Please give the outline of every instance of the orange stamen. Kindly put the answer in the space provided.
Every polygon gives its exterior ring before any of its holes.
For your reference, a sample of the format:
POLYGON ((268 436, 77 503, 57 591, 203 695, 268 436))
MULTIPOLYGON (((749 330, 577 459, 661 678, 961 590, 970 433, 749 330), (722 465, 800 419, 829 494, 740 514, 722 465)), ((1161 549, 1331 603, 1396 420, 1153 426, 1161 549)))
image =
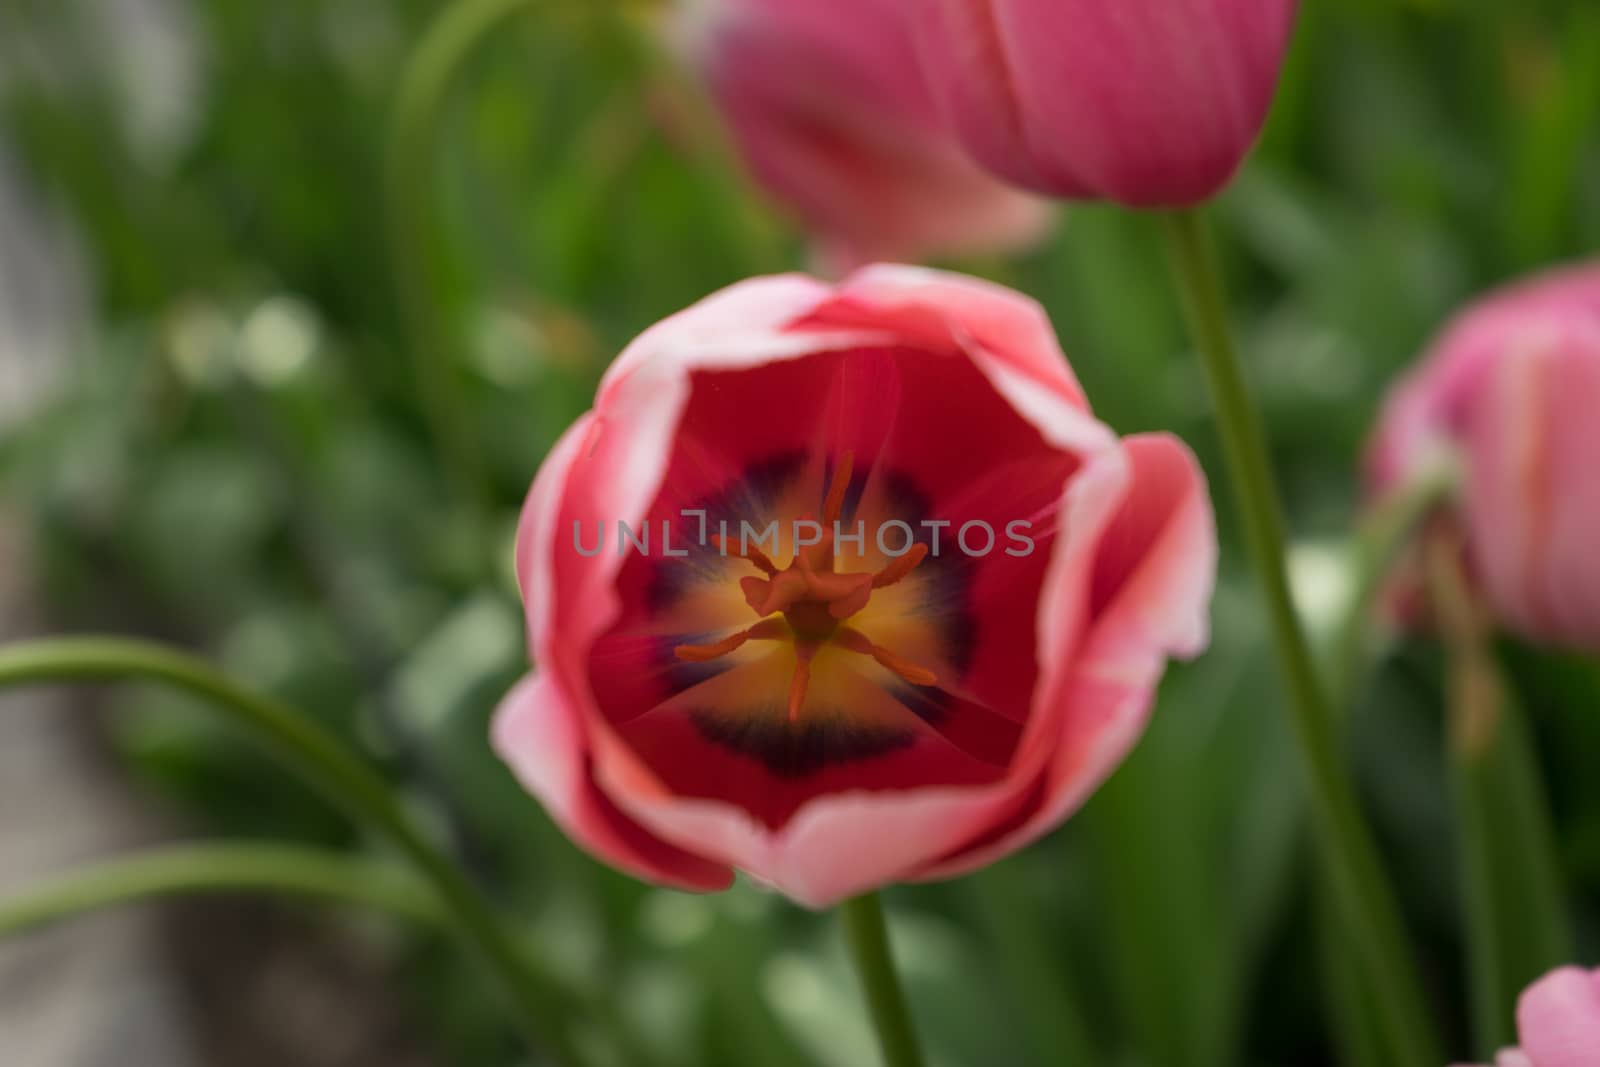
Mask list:
MULTIPOLYGON (((799 713, 803 705, 809 683, 810 669, 809 655, 800 654, 792 677, 787 709, 788 719, 791 724, 798 721, 799 713)), ((801 646, 797 646, 797 653, 801 652, 801 646)))
POLYGON ((707 662, 731 653, 741 647, 749 640, 775 640, 785 636, 785 628, 775 620, 763 621, 714 643, 704 645, 680 644, 674 648, 674 655, 679 659, 689 662, 707 662))
POLYGON ((937 685, 937 676, 934 672, 902 658, 881 646, 873 645, 871 654, 876 661, 906 681, 917 686, 929 687, 937 685))
POLYGON ((745 559, 769 576, 776 576, 780 571, 759 547, 713 534, 710 540, 723 554, 745 559))
POLYGON ((788 718, 791 723, 795 723, 803 706, 809 683, 811 662, 820 645, 813 641, 802 640, 795 643, 796 665, 791 681, 787 709, 788 718))
POLYGON ((749 631, 741 631, 714 643, 705 645, 679 644, 674 649, 674 654, 678 659, 690 662, 706 662, 719 658, 736 650, 749 640, 749 631))
POLYGON ((853 471, 853 451, 845 451, 841 455, 825 497, 822 520, 824 527, 831 531, 834 524, 841 516, 844 498, 849 486, 853 471))
POLYGON ((927 557, 929 550, 927 544, 917 543, 907 553, 893 560, 873 577, 872 588, 878 589, 893 585, 907 576, 927 557))
POLYGON ((914 685, 930 687, 938 684, 937 675, 932 671, 903 658, 872 641, 861 631, 849 628, 841 628, 834 641, 849 651, 869 656, 902 679, 914 685))

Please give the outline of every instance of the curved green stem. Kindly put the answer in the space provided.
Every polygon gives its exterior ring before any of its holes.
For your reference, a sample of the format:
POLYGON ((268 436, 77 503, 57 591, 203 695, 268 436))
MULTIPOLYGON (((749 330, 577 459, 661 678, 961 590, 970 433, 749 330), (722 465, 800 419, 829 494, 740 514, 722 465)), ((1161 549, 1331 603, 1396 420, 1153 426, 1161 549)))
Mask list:
POLYGON ((892 955, 880 897, 874 892, 854 897, 840 905, 839 910, 854 963, 864 989, 886 1067, 922 1067, 923 1057, 892 955))
POLYGON ((518 1022, 535 1043, 548 1044, 564 1063, 582 1062, 569 1036, 565 997, 535 968, 486 901, 407 815, 384 779, 308 718, 274 700, 243 689, 230 678, 197 658, 148 642, 110 638, 79 637, 22 642, 0 648, 0 689, 24 684, 137 678, 161 683, 195 695, 264 742, 325 796, 387 838, 432 886, 457 929, 495 973, 517 1009, 518 1022))
POLYGON ((448 285, 440 266, 445 254, 438 241, 433 193, 440 121, 450 90, 478 47, 511 17, 534 5, 535 0, 462 0, 448 5, 435 17, 405 63, 388 132, 383 169, 385 213, 392 273, 417 399, 455 490, 472 515, 480 515, 491 499, 487 477, 460 388, 457 335, 440 294, 448 285))
POLYGON ((0 938, 107 907, 159 897, 216 893, 255 892, 296 895, 361 906, 427 924, 440 924, 446 921, 434 897, 418 881, 386 863, 356 859, 316 848, 272 843, 228 843, 173 846, 114 859, 57 875, 0 901, 0 938))
POLYGON ((1353 588, 1335 632, 1329 669, 1333 706, 1340 711, 1347 711, 1367 659, 1374 603, 1397 559, 1414 540, 1421 525, 1430 513, 1453 493, 1459 485, 1460 472, 1456 464, 1443 458, 1422 468, 1415 477, 1379 501, 1364 518, 1354 537, 1353 588))
POLYGON ((1289 698, 1297 745, 1308 780, 1315 838, 1338 918, 1381 1013, 1384 1037, 1395 1063, 1407 1067, 1431 1067, 1445 1061, 1431 1026, 1395 897, 1385 874, 1374 839, 1364 821, 1336 737, 1331 707, 1292 598, 1285 562, 1286 541, 1282 513, 1260 419, 1252 401, 1235 348, 1219 270, 1201 216, 1193 211, 1165 215, 1165 231, 1185 314, 1206 375, 1250 555, 1270 617, 1274 646, 1289 698))

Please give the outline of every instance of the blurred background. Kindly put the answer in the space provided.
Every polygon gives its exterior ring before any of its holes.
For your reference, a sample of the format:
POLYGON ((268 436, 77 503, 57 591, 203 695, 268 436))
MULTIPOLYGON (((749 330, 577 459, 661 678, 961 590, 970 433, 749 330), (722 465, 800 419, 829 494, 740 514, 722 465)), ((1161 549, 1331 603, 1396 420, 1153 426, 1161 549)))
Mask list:
MULTIPOLYGON (((745 884, 714 898, 652 890, 599 867, 568 844, 490 755, 484 732, 495 702, 526 664, 509 548, 519 503, 547 447, 588 401, 606 361, 643 327, 741 276, 806 267, 805 238, 739 172, 708 103, 651 32, 655 4, 533 3, 472 59, 425 134, 388 141, 410 53, 443 5, 435 0, 0 0, 0 637, 107 630, 175 640, 306 710, 371 754, 490 893, 515 913, 543 962, 669 1067, 857 1067, 873 1055, 836 926, 745 884), (455 379, 466 410, 434 410, 436 374, 455 379)), ((1319 633, 1336 625, 1349 596, 1359 453, 1382 389, 1457 304, 1488 285, 1600 246, 1600 9, 1588 0, 1326 0, 1308 4, 1263 147, 1217 209, 1247 347, 1291 502, 1298 592, 1319 633)), ((1323 998, 1344 979, 1303 841, 1300 787, 1251 590, 1235 557, 1225 557, 1211 654, 1169 674, 1152 728, 1132 759, 1064 830, 974 879, 891 891, 892 924, 920 1021, 940 1065, 1323 1066, 1342 1050, 1323 998)), ((247 898, 177 904, 95 918, 0 945, 0 1062, 30 1066, 515 1065, 522 1055, 482 977, 450 944, 388 920, 247 898)), ((172 694, 129 690, 0 695, 0 900, 52 870, 160 840, 220 837, 300 841, 363 852, 373 844, 248 745, 172 694)), ((1099 413, 1119 431, 1173 428, 1203 456, 1219 496, 1224 545, 1237 549, 1202 384, 1184 343, 1153 222, 1094 207, 1068 210, 1047 245, 1015 259, 951 263, 1042 298, 1099 413)), ((1438 650, 1393 640, 1354 686, 1349 742, 1455 1052, 1466 1050, 1457 860, 1440 739, 1438 650)), ((1600 954, 1600 676, 1592 664, 1510 649, 1546 776, 1586 961, 1600 954)))

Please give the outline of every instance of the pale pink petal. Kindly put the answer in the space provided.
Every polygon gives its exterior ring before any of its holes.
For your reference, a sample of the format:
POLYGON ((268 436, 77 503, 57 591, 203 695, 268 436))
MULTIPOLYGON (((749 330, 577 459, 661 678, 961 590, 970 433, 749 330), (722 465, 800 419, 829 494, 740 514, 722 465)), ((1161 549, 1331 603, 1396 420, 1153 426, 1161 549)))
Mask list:
POLYGON ((1450 323, 1430 344, 1425 358, 1389 393, 1367 459, 1367 473, 1374 489, 1380 494, 1405 479, 1438 443, 1447 443, 1463 419, 1478 387, 1509 341, 1527 328, 1530 321, 1575 313, 1588 317, 1600 317, 1600 265, 1582 264, 1547 271, 1504 287, 1478 299, 1450 323))
POLYGON ((1520 632, 1549 642, 1600 649, 1600 571, 1593 548, 1600 535, 1600 480, 1593 476, 1600 434, 1594 410, 1600 399, 1600 320, 1535 317, 1506 339, 1497 359, 1487 370, 1460 426, 1468 456, 1466 509, 1469 523, 1471 557, 1498 614, 1520 632))
POLYGON ((1528 988, 1521 996, 1517 1010, 1518 1031, 1523 1052, 1534 1067, 1594 1067, 1600 1054, 1600 971, 1588 972, 1575 967, 1565 967, 1550 973, 1528 988))
POLYGON ((1117 515, 1101 539, 1090 608, 1093 626, 1082 649, 1070 658, 1071 670, 1053 693, 1060 704, 1059 729, 1035 805, 983 839, 953 855, 927 873, 941 878, 980 867, 1047 832, 1078 807, 1120 762, 1143 731, 1167 658, 1197 656, 1209 641, 1208 608, 1214 582, 1217 551, 1214 519, 1202 472, 1189 449, 1169 435, 1139 435, 1126 440, 1135 480, 1117 515))
POLYGON ((531 675, 516 686, 498 708, 492 729, 495 748, 528 790, 539 799, 564 831, 598 857, 643 879, 687 889, 712 890, 724 889, 732 882, 732 870, 673 847, 644 832, 597 789, 588 772, 589 755, 580 717, 557 687, 531 675))
MULTIPOLYGON (((807 318, 805 323, 838 329, 870 323, 892 326, 903 338, 938 348, 954 346, 1038 384, 1088 414, 1089 404, 1059 345, 1046 313, 1035 301, 1003 286, 958 274, 900 265, 873 265, 852 275, 807 318)), ((1068 416, 1076 438, 1078 425, 1090 420, 1068 416)), ((1026 418, 1026 402, 1017 405, 1026 418)), ((1061 431, 1046 433, 1055 440, 1061 431)))

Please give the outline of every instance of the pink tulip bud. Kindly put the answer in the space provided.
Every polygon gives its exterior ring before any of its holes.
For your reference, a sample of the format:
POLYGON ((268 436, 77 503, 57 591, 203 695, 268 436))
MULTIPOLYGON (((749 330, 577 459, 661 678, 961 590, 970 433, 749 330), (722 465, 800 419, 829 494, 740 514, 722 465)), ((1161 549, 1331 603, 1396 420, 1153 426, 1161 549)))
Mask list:
POLYGON ((1410 479, 1432 454, 1452 454, 1465 472, 1457 513, 1466 537, 1470 569, 1500 619, 1526 637, 1600 651, 1600 477, 1595 476, 1600 440, 1600 268, 1586 267, 1545 276, 1496 294, 1474 306, 1447 329, 1420 366, 1390 393, 1369 458, 1370 477, 1380 493, 1410 479))
POLYGON ((1565 967, 1552 972, 1531 985, 1518 1000, 1517 1021, 1521 1048, 1502 1051, 1497 1058, 1495 1067, 1596 1067, 1600 1062, 1600 970, 1587 972, 1575 967, 1565 967))
POLYGON ((927 0, 915 20, 926 79, 941 101, 947 119, 979 162, 1018 185, 1066 199, 1103 199, 1139 207, 1190 205, 1209 199, 1229 181, 1258 136, 1270 106, 1298 0, 927 0))
POLYGON ((810 228, 827 269, 842 271, 876 260, 916 260, 931 255, 1005 250, 1034 242, 1047 232, 1053 211, 1048 203, 1003 184, 974 164, 941 125, 895 0, 708 0, 688 6, 681 34, 732 129, 737 146, 757 180, 810 228))
POLYGON ((1203 648, 1216 556, 1210 500, 1192 453, 1167 434, 1118 437, 1093 416, 1038 306, 1015 292, 962 277, 903 267, 872 267, 833 287, 799 276, 754 279, 717 294, 644 333, 609 368, 590 411, 556 445, 533 485, 518 532, 517 563, 537 673, 516 687, 496 714, 495 747, 570 836, 599 858, 646 879, 685 888, 724 888, 738 868, 801 902, 818 907, 890 882, 946 877, 985 865, 1049 831, 1086 799, 1141 735, 1166 658, 1203 648))

